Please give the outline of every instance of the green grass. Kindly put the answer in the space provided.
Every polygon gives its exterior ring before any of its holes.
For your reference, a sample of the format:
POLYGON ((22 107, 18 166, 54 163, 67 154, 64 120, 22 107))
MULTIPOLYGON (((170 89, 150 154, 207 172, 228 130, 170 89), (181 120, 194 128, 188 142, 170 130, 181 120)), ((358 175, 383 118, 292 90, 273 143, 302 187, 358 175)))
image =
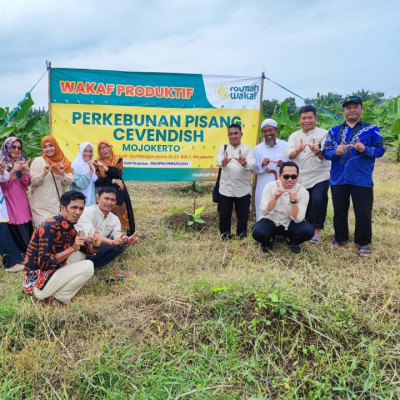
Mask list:
POLYGON ((0 274, 0 399, 301 399, 400 399, 399 369, 400 365, 400 253, 398 245, 400 216, 399 189, 400 166, 380 159, 375 176, 375 193, 372 256, 367 259, 358 257, 353 243, 338 251, 332 248, 332 211, 330 206, 322 246, 305 244, 303 254, 293 255, 279 242, 273 255, 264 255, 251 238, 226 243, 219 240, 214 206, 211 201, 211 184, 202 184, 194 207, 192 194, 186 194, 183 183, 156 183, 134 182, 129 184, 138 228, 143 237, 140 244, 127 250, 119 260, 97 273, 68 306, 51 308, 21 294, 21 275, 0 274), (181 211, 202 207, 206 223, 202 231, 192 231, 184 220, 175 217, 181 211), (115 276, 115 270, 130 270, 132 275, 110 286, 104 280, 115 276))

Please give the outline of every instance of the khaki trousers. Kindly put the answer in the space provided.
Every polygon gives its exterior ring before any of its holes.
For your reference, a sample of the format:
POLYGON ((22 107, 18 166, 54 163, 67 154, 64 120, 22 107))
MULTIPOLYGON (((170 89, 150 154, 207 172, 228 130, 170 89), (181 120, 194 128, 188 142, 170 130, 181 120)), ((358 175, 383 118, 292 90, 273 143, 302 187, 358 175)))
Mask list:
POLYGON ((59 301, 64 303, 70 301, 75 295, 94 274, 94 269, 93 262, 89 260, 85 260, 68 264, 56 271, 47 283, 43 290, 40 290, 34 287, 33 294, 37 299, 42 300, 47 298, 53 296, 59 301))

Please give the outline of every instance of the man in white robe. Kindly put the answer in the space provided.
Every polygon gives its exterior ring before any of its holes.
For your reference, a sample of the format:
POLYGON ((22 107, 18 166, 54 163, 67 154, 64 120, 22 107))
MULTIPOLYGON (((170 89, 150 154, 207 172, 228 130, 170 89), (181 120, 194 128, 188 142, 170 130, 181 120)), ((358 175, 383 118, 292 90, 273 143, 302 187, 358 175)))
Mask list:
POLYGON ((255 198, 256 220, 258 221, 261 217, 260 205, 263 191, 267 183, 271 182, 278 179, 279 169, 280 165, 284 162, 289 160, 286 155, 287 142, 276 138, 278 130, 278 126, 276 121, 272 119, 265 119, 260 126, 265 140, 263 141, 255 147, 254 152, 256 161, 252 172, 257 176, 257 180, 255 198))

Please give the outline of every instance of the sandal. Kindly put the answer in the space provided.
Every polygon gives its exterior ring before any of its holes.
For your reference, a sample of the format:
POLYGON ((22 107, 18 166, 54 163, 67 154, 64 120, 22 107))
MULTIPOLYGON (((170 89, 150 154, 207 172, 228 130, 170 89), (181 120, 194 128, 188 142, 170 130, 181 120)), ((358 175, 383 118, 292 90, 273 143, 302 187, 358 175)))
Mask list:
POLYGON ((24 265, 22 264, 17 264, 12 267, 8 268, 5 269, 5 272, 14 272, 14 273, 24 270, 24 265))
POLYGON ((371 252, 368 246, 360 246, 358 250, 358 255, 361 257, 366 257, 370 256, 371 252))

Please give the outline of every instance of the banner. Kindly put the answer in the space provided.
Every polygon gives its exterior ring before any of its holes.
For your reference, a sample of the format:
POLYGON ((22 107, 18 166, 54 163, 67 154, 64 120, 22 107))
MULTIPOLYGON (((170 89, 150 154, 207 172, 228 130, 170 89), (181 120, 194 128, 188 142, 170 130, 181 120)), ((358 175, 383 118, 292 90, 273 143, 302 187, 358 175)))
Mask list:
POLYGON ((259 128, 261 77, 237 77, 190 74, 124 72, 96 70, 52 68, 50 74, 51 125, 52 133, 71 162, 76 156, 80 142, 89 141, 95 146, 100 139, 107 139, 112 145, 114 153, 124 158, 124 180, 179 181, 216 180, 218 169, 215 164, 216 154, 219 146, 228 142, 227 133, 229 124, 238 123, 242 126, 243 135, 242 142, 255 148, 259 128))

